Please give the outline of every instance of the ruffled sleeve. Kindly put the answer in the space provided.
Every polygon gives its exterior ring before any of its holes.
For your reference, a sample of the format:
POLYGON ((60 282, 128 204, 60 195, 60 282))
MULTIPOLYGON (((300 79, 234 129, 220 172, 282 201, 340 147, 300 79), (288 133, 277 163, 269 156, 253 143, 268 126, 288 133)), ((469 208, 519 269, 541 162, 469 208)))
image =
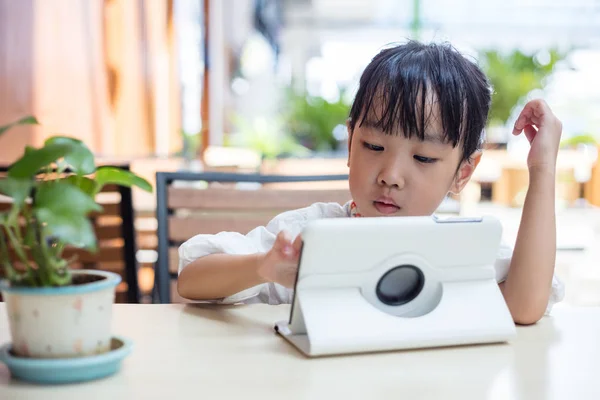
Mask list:
MULTIPOLYGON (((285 212, 276 216, 265 226, 259 226, 245 235, 235 232, 223 232, 216 234, 200 234, 193 237, 181 245, 179 249, 179 273, 192 262, 206 255, 221 253, 243 255, 269 252, 279 231, 285 230, 293 237, 297 236, 310 220, 329 217, 337 217, 348 216, 345 208, 335 203, 316 203, 308 207, 285 212)), ((265 283, 247 289, 226 298, 213 300, 216 302, 225 304, 240 303, 264 303, 273 304, 290 303, 292 298, 292 290, 275 283, 265 283)))

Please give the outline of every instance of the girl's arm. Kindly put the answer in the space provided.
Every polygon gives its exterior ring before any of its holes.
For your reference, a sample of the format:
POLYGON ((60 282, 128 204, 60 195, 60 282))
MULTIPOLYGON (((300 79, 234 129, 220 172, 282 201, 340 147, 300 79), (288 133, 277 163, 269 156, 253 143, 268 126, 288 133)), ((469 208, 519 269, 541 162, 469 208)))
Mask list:
POLYGON ((178 278, 178 292, 180 296, 193 300, 213 300, 228 297, 246 289, 268 282, 275 282, 287 287, 293 287, 297 271, 301 240, 299 236, 293 243, 286 232, 282 231, 278 235, 272 248, 268 253, 261 253, 245 255, 219 254, 211 254, 200 258, 185 266, 181 271, 178 278))
POLYGON ((533 100, 526 105, 516 122, 513 134, 524 132, 531 145, 528 158, 529 184, 515 246, 507 278, 500 286, 505 299, 514 321, 520 324, 534 324, 544 315, 549 299, 554 271, 556 248, 555 194, 555 179, 556 161, 562 128, 562 124, 554 115, 544 100, 533 100))
POLYGON ((185 267, 178 276, 177 287, 179 295, 187 299, 196 300, 212 300, 227 297, 246 289, 265 282, 258 273, 259 261, 261 254, 242 255, 220 254, 210 254, 194 261, 185 267))

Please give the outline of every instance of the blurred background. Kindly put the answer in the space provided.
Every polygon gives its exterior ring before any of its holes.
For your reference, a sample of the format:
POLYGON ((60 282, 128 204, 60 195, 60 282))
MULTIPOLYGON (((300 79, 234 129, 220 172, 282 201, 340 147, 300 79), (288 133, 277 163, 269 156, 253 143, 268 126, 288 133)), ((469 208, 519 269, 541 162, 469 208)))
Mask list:
MULTIPOLYGON (((345 123, 361 72, 375 54, 386 45, 411 38, 426 41, 448 41, 482 67, 495 89, 487 134, 486 152, 471 183, 460 196, 446 199, 444 210, 461 215, 494 214, 503 220, 505 239, 514 244, 528 177, 525 162, 529 145, 524 137, 512 137, 510 128, 522 106, 531 98, 543 97, 562 121, 564 129, 557 176, 558 251, 556 272, 568 288, 565 303, 581 305, 600 304, 600 168, 596 162, 600 137, 600 1, 477 0, 207 0, 0 0, 0 125, 34 114, 43 125, 20 127, 0 137, 0 163, 7 165, 21 155, 26 145, 37 146, 56 132, 83 139, 100 160, 125 162, 153 182, 156 171, 232 171, 295 174, 346 173, 347 137, 345 123)), ((156 259, 155 196, 135 192, 135 201, 140 285, 148 292, 152 285, 152 264, 156 259)))

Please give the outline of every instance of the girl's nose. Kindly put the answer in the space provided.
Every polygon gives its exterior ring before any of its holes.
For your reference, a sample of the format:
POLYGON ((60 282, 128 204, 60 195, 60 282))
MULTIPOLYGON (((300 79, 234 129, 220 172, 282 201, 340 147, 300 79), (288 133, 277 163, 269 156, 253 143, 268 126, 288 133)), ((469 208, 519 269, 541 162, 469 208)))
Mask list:
POLYGON ((393 162, 385 165, 381 170, 378 176, 377 180, 379 184, 383 186, 387 186, 398 189, 403 189, 405 185, 405 181, 403 172, 403 168, 400 166, 398 162, 393 162))

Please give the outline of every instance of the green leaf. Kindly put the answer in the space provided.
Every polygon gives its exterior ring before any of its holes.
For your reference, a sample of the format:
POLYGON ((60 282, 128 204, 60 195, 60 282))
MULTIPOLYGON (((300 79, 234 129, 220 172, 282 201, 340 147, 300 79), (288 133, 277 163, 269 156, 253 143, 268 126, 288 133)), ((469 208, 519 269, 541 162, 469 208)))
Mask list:
POLYGON ((46 224, 46 229, 50 235, 57 238, 64 243, 83 248, 94 250, 96 249, 96 237, 92 225, 86 216, 74 215, 66 210, 60 210, 60 212, 53 211, 47 208, 36 209, 36 215, 38 219, 46 224))
POLYGON ((49 234, 68 244, 80 247, 95 248, 96 238, 87 214, 92 211, 101 211, 102 209, 91 197, 79 188, 69 183, 62 181, 49 181, 41 184, 35 196, 35 213, 40 222, 44 223, 49 234))
POLYGON ((78 187, 63 181, 51 181, 43 182, 39 187, 35 197, 35 208, 40 209, 44 208, 58 213, 84 216, 93 211, 101 211, 102 207, 96 203, 93 199, 78 187))
POLYGON ((39 124, 35 117, 31 116, 27 116, 19 120, 9 124, 8 125, 0 126, 0 136, 11 128, 15 126, 20 125, 35 124, 35 125, 39 124))
POLYGON ((9 177, 4 177, 6 178, 0 179, 0 193, 5 195, 11 197, 16 205, 21 206, 25 201, 29 195, 32 187, 34 183, 29 179, 25 179, 9 177))
POLYGON ((64 144, 73 146, 73 150, 69 154, 65 156, 65 160, 76 174, 85 175, 95 172, 95 161, 93 153, 89 149, 82 141, 72 138, 59 136, 55 136, 46 140, 45 145, 49 145, 64 144))
POLYGON ((77 187, 93 199, 96 193, 96 187, 97 185, 95 181, 89 178, 75 175, 72 175, 68 177, 61 180, 77 187))
POLYGON ((72 152, 74 148, 73 145, 67 144, 55 144, 51 145, 47 145, 39 149, 27 151, 25 153, 21 158, 12 165, 8 172, 9 176, 17 178, 31 178, 35 176, 41 168, 45 167, 61 158, 65 157, 72 152))
POLYGON ((17 124, 22 125, 27 124, 31 124, 38 125, 39 123, 35 117, 33 116, 25 116, 27 117, 23 117, 21 120, 17 121, 17 124))
POLYGON ((129 171, 115 167, 106 166, 104 167, 98 167, 95 178, 98 185, 98 191, 106 184, 115 184, 128 187, 136 186, 148 192, 152 192, 152 186, 148 181, 129 171))

